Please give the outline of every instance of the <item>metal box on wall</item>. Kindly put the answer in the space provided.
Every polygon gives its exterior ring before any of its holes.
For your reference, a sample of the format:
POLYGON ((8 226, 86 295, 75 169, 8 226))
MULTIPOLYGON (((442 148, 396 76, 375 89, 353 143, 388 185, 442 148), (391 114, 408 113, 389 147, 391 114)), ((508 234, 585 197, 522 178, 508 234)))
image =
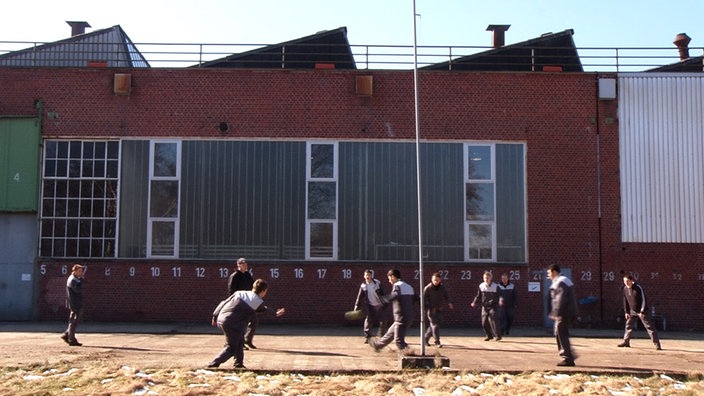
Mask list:
POLYGON ((0 211, 11 212, 24 212, 37 211, 40 145, 40 120, 36 118, 16 118, 0 118, 0 211))

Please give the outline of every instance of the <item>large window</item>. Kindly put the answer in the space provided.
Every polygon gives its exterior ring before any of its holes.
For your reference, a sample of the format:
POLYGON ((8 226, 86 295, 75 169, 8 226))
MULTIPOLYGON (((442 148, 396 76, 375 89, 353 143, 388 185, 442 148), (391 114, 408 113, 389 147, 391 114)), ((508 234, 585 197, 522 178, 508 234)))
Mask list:
MULTIPOLYGON (((179 258, 208 258, 231 259, 242 256, 252 259, 305 259, 306 157, 306 142, 234 141, 183 141, 181 155, 180 195, 178 199, 178 218, 177 249, 179 258)), ((123 177, 129 181, 122 189, 120 221, 120 257, 145 257, 147 250, 146 242, 148 238, 146 227, 149 211, 153 209, 147 206, 149 183, 150 141, 124 141, 123 146, 123 177)), ((172 204, 163 208, 173 214, 172 204)))
MULTIPOLYGON (((124 140, 119 147, 122 157, 119 224, 119 257, 159 257, 231 259, 242 256, 254 259, 376 261, 416 261, 419 255, 415 144, 408 142, 256 141, 170 141, 124 140)), ((526 262, 525 163, 525 145, 518 143, 452 143, 422 143, 421 148, 421 166, 423 229, 422 256, 429 262, 526 262)), ((111 247, 114 255, 115 210, 113 205, 111 247)), ((62 192, 47 178, 45 185, 62 192)), ((53 243, 58 235, 54 235, 46 240, 53 243)), ((68 157, 69 144, 65 142, 68 157)))
POLYGON ((464 162, 465 176, 465 261, 526 261, 525 220, 525 181, 523 145, 515 144, 466 144, 464 162))
POLYGON ((44 147, 40 233, 40 255, 58 257, 114 257, 116 253, 116 228, 118 201, 118 177, 120 145, 118 141, 69 141, 45 140, 44 147))

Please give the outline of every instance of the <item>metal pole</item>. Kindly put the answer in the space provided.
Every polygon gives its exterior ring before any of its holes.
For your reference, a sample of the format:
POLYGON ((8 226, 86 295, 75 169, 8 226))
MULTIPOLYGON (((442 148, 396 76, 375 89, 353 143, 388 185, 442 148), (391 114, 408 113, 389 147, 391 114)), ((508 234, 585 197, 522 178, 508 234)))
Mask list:
POLYGON ((417 49, 417 33, 416 20, 418 16, 416 12, 416 2, 413 0, 413 62, 414 90, 415 122, 416 166, 417 188, 418 243, 419 273, 420 316, 420 335, 421 355, 425 356, 425 312, 424 301, 422 297, 424 284, 423 265, 423 245, 422 222, 421 176, 420 136, 419 119, 419 103, 417 49))

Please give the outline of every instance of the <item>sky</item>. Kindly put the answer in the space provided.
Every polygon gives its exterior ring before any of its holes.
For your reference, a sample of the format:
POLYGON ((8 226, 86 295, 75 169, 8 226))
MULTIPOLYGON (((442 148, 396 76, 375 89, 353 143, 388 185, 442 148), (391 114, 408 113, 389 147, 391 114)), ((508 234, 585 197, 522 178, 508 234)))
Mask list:
MULTIPOLYGON (((271 0, 267 1, 247 0, 126 0, 111 2, 88 0, 34 0, 10 2, 4 6, 0 28, 0 41, 50 42, 70 37, 70 28, 65 21, 86 21, 92 26, 87 32, 120 25, 134 43, 165 43, 273 44, 344 26, 347 27, 349 43, 353 45, 413 45, 413 0, 271 0)), ((422 46, 490 46, 492 35, 486 29, 489 24, 507 24, 512 26, 506 33, 506 45, 535 38, 545 33, 573 29, 576 47, 653 47, 674 48, 673 41, 677 33, 687 33, 692 39, 690 47, 699 47, 699 56, 704 45, 704 0, 681 0, 677 2, 653 0, 415 0, 417 45, 422 46)))

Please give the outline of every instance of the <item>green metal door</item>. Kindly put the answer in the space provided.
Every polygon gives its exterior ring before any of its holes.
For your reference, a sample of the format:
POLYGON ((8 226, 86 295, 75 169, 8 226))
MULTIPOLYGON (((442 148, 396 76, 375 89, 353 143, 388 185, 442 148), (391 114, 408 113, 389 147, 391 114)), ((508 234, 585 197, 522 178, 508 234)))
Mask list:
POLYGON ((37 207, 39 167, 40 123, 39 118, 0 118, 0 178, 0 211, 8 212, 36 212, 37 207))

